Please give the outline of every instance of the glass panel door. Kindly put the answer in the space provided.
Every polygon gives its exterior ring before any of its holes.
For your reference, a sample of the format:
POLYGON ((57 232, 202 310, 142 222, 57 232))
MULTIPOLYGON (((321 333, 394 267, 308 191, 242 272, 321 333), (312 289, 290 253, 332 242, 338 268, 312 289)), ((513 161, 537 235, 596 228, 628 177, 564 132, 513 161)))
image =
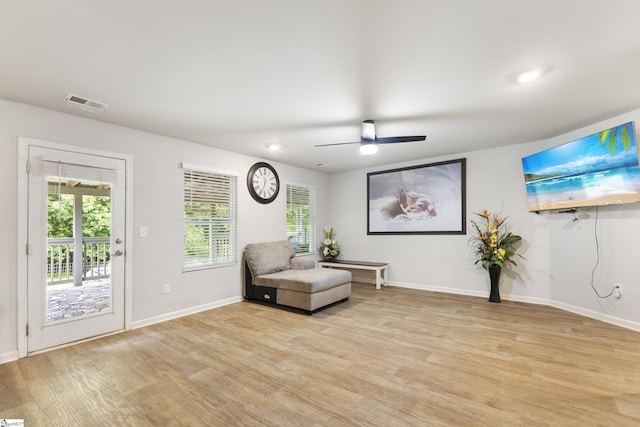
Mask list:
POLYGON ((28 181, 28 241, 29 245, 27 291, 28 305, 27 309, 28 325, 27 348, 28 353, 124 329, 124 253, 126 246, 124 241, 125 219, 125 160, 35 146, 29 146, 30 171, 28 181))
POLYGON ((111 252, 110 238, 111 230, 111 183, 48 176, 47 214, 46 290, 45 323, 76 320, 82 317, 112 313, 112 292, 110 272, 111 252))

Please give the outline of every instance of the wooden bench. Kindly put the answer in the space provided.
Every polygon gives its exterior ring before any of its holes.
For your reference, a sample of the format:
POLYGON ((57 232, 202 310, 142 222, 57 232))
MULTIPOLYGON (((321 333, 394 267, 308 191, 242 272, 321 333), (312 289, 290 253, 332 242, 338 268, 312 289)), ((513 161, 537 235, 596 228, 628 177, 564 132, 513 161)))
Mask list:
POLYGON ((323 268, 335 268, 349 270, 352 274, 352 281, 376 284, 376 289, 381 289, 382 286, 388 286, 388 263, 378 262, 372 262, 348 260, 334 260, 332 261, 319 261, 318 265, 323 268), (358 270, 371 271, 375 273, 375 278, 373 279, 364 275, 358 274, 358 270))

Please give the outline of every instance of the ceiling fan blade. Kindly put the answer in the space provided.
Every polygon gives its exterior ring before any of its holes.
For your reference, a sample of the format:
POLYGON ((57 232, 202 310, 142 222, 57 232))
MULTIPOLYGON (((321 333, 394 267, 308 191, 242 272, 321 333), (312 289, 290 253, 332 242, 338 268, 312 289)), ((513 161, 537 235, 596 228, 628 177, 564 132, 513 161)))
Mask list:
POLYGON ((374 141, 379 144, 392 143, 399 143, 408 142, 423 141, 426 139, 426 135, 420 135, 416 136, 407 136, 387 137, 378 138, 374 141))
POLYGON ((315 147, 333 146, 342 145, 357 144, 361 144, 361 141, 357 141, 359 142, 351 142, 339 143, 323 144, 315 145, 315 147))
POLYGON ((375 129, 374 120, 369 119, 362 122, 362 126, 361 141, 357 142, 336 143, 315 145, 315 147, 332 146, 352 144, 376 144, 399 143, 419 141, 423 141, 426 139, 426 135, 410 136, 384 137, 378 138, 375 133, 375 129))

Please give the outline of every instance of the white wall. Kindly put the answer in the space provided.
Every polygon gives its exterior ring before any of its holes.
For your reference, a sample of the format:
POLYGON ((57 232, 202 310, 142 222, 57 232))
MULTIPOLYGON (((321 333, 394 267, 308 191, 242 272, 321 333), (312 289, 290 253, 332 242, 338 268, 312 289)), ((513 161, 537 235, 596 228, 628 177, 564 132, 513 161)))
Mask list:
MULTIPOLYGON (((551 293, 552 304, 562 308, 638 330, 640 330, 640 278, 637 246, 640 241, 640 204, 613 206, 586 209, 579 212, 577 221, 573 221, 573 216, 565 215, 548 215, 546 219, 549 225, 551 293), (600 299, 593 290, 591 276, 597 261, 595 226, 599 243, 599 263, 595 271, 593 283, 600 295, 610 294, 614 283, 621 283, 623 287, 623 296, 619 300, 613 297, 600 299)), ((640 124, 640 110, 635 110, 626 114, 621 115, 550 140, 548 145, 556 145, 595 133, 606 128, 630 121, 635 121, 637 131, 640 124)))
POLYGON ((619 301, 614 298, 599 299, 591 287, 590 278, 596 259, 596 248, 594 235, 595 209, 579 211, 579 221, 573 221, 573 215, 553 213, 540 214, 528 213, 521 161, 523 156, 632 120, 640 123, 640 110, 631 112, 549 140, 435 158, 421 159, 408 163, 388 165, 384 167, 335 174, 330 177, 332 192, 330 216, 345 258, 390 262, 390 282, 395 285, 488 297, 489 285, 488 273, 474 266, 467 240, 473 235, 469 222, 480 209, 501 210, 508 217, 516 234, 520 234, 524 240, 520 251, 526 258, 504 271, 501 281, 501 293, 504 299, 549 304, 607 321, 640 330, 640 293, 635 255, 640 236, 640 205, 599 208, 598 231, 600 242, 600 265, 597 270, 595 283, 601 294, 610 293, 614 281, 624 284, 624 295, 619 301), (467 235, 367 235, 366 217, 367 213, 367 172, 377 171, 454 159, 467 158, 466 193, 467 235))
POLYGON ((182 178, 181 161, 238 174, 238 250, 251 242, 285 239, 285 215, 286 193, 283 188, 289 181, 317 185, 318 209, 318 239, 322 234, 322 227, 328 220, 328 175, 273 162, 281 181, 281 191, 277 199, 269 205, 261 205, 253 200, 246 189, 246 174, 251 165, 260 159, 144 132, 103 123, 0 99, 0 182, 3 207, 0 211, 0 269, 3 273, 0 282, 0 362, 15 358, 17 347, 17 229, 17 141, 19 136, 127 154, 133 157, 133 241, 129 247, 133 250, 132 323, 137 326, 202 306, 210 305, 241 297, 241 265, 186 273, 182 273, 182 178), (149 226, 149 238, 138 238, 138 227, 149 226), (171 283, 171 294, 162 295, 162 283, 171 283))
MULTIPOLYGON (((181 273, 181 162, 200 164, 237 173, 239 177, 238 248, 250 242, 281 239, 284 235, 284 193, 271 205, 259 205, 251 199, 244 185, 245 174, 257 159, 239 154, 16 103, 0 100, 0 178, 3 207, 0 211, 0 320, 0 362, 16 358, 17 342, 17 138, 21 136, 127 154, 133 157, 133 252, 133 323, 138 325, 205 305, 241 297, 240 266, 185 273, 181 273), (140 225, 149 226, 149 238, 138 239, 137 230, 140 225), (172 293, 164 296, 161 289, 164 282, 171 283, 172 293)), ((621 300, 597 298, 590 285, 591 271, 595 264, 595 210, 580 211, 577 223, 571 215, 527 213, 520 158, 531 153, 581 137, 628 120, 640 121, 640 109, 627 114, 548 140, 380 167, 375 171, 463 157, 467 158, 467 224, 474 212, 482 209, 499 210, 510 217, 514 232, 524 237, 522 252, 526 257, 517 267, 503 274, 501 290, 503 298, 549 304, 640 330, 640 294, 635 255, 640 236, 638 204, 599 209, 600 264, 595 276, 597 289, 606 294, 614 281, 624 284, 624 294, 621 300)), ((334 225, 346 258, 390 261, 390 280, 397 285, 482 296, 488 296, 489 281, 485 271, 474 267, 467 243, 471 233, 465 235, 366 235, 366 170, 327 175, 272 162, 277 169, 283 185, 288 181, 318 185, 318 238, 324 225, 334 225)))
POLYGON ((345 259, 358 259, 390 262, 390 281, 396 285, 481 296, 488 295, 489 280, 486 272, 480 268, 476 268, 468 244, 471 236, 470 223, 474 213, 484 209, 495 211, 502 209, 504 215, 509 216, 514 232, 523 236, 526 260, 516 260, 521 267, 504 271, 501 281, 501 294, 536 301, 546 301, 549 297, 548 241, 538 237, 548 234, 546 225, 539 216, 527 213, 520 159, 529 144, 490 150, 480 151, 442 158, 422 159, 411 163, 390 165, 375 169, 376 171, 411 165, 417 165, 466 157, 466 195, 467 235, 367 235, 366 215, 367 211, 367 173, 375 170, 363 170, 332 175, 330 179, 335 190, 331 204, 331 216, 345 259), (534 281, 539 285, 531 286, 534 281))

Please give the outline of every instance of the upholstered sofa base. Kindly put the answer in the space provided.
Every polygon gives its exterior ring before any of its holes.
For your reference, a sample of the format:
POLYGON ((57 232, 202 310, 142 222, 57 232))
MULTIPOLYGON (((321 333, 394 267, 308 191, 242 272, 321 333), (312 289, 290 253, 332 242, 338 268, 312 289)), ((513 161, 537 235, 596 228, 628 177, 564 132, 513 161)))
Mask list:
POLYGON ((277 304, 297 308, 308 312, 312 312, 336 302, 345 300, 349 298, 351 294, 351 283, 347 283, 326 290, 314 293, 308 293, 285 289, 277 289, 277 304))
POLYGON ((244 294, 246 301, 258 301, 301 310, 308 313, 312 313, 331 304, 349 299, 351 292, 351 273, 343 270, 314 268, 315 262, 294 258, 293 248, 288 241, 249 244, 245 247, 244 256, 244 281, 245 285, 244 294))

